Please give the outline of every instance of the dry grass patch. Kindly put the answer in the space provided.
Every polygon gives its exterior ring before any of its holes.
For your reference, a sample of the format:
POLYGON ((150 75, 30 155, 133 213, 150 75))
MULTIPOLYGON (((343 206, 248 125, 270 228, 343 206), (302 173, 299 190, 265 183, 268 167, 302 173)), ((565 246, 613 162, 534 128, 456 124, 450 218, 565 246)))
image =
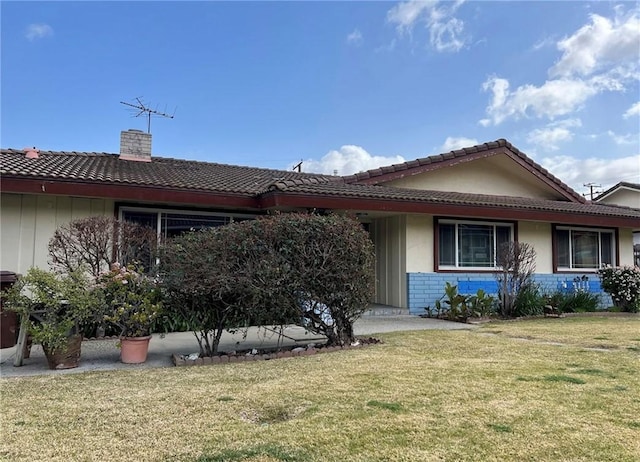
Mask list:
MULTIPOLYGON (((469 331, 421 331, 382 335, 384 345, 308 357, 206 367, 107 372, 1 380, 0 459, 22 461, 52 460, 237 461, 550 461, 563 460, 636 461, 640 459, 640 393, 637 353, 622 349, 605 352, 518 341, 502 335, 483 336, 469 331), (546 379, 552 376, 574 377, 586 383, 546 379)), ((530 335, 538 336, 535 322, 530 335)), ((615 337, 615 325, 609 325, 615 337)))

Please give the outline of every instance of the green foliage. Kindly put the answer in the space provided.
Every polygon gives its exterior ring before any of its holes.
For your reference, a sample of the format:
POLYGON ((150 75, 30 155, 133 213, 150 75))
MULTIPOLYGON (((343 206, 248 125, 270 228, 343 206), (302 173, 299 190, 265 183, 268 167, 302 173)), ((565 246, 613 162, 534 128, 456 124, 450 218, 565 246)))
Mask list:
POLYGON ((73 272, 68 275, 61 276, 51 272, 32 267, 24 276, 20 277, 14 285, 3 293, 4 307, 17 312, 23 319, 28 317, 28 328, 34 342, 39 343, 48 351, 54 352, 65 347, 67 343, 67 338, 78 330, 79 326, 95 317, 97 308, 101 304, 95 292, 87 288, 89 284, 87 279, 82 272, 73 272), (33 320, 33 314, 37 314, 41 321, 33 320))
POLYGON ((345 344, 353 339, 352 323, 365 309, 373 294, 374 280, 374 259, 373 246, 361 225, 354 219, 336 215, 323 216, 295 214, 283 214, 184 234, 168 242, 161 251, 161 279, 171 310, 178 314, 177 319, 196 332, 202 355, 216 355, 222 330, 252 325, 281 324, 304 321, 309 328, 327 336, 330 344, 345 344))
MULTIPOLYGON (((490 316, 494 313, 496 305, 496 300, 494 296, 489 295, 482 289, 478 289, 475 295, 468 295, 460 294, 456 285, 446 282, 445 287, 445 293, 440 300, 435 301, 435 308, 436 316, 444 318, 452 321, 465 322, 470 317, 485 317, 490 316)), ((432 310, 429 308, 427 311, 431 314, 432 310)))
POLYGON ((627 266, 619 267, 612 267, 608 266, 597 271, 600 278, 602 289, 611 296, 615 306, 626 312, 640 312, 640 268, 627 266))
POLYGON ((533 283, 530 283, 520 288, 520 289, 517 293, 512 310, 512 316, 535 316, 543 314, 543 308, 545 303, 545 299, 537 285, 533 283))
POLYGON ((567 292, 558 291, 554 293, 546 298, 546 303, 557 308, 559 312, 563 313, 586 312, 592 312, 597 310, 600 302, 600 298, 598 294, 590 293, 586 291, 578 290, 577 291, 567 292))
POLYGON ((141 272, 141 268, 137 268, 133 265, 122 266, 118 263, 113 263, 110 270, 99 277, 97 283, 106 305, 106 314, 103 319, 119 327, 121 337, 139 337, 149 335, 154 322, 162 312, 161 293, 154 280, 149 276, 141 272))

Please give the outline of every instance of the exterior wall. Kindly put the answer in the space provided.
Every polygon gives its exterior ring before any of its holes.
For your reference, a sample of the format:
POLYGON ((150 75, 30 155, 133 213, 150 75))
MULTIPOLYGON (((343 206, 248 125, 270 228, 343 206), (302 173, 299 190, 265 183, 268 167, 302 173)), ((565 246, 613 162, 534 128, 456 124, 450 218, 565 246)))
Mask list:
POLYGON ((633 266, 634 264, 633 252, 634 240, 634 235, 631 229, 624 228, 619 230, 618 236, 619 240, 620 257, 619 266, 633 266))
POLYGON ((553 273, 552 244, 551 224, 540 222, 518 222, 518 241, 527 243, 533 246, 536 252, 536 270, 541 273, 553 273))
POLYGON ((376 293, 375 302, 383 304, 401 307, 407 307, 406 268, 406 219, 403 215, 393 217, 376 219, 371 223, 370 232, 375 245, 376 257, 376 293))
POLYGON ((640 209, 640 191, 626 188, 620 188, 602 199, 598 199, 598 203, 620 205, 633 208, 640 209))
POLYGON ((406 252, 406 272, 434 272, 434 239, 433 216, 429 215, 409 215, 406 219, 406 231, 407 235, 406 252))
MULTIPOLYGON (((408 298, 410 314, 417 315, 425 314, 426 307, 434 307, 436 301, 444 295, 445 282, 449 282, 459 287, 459 292, 465 294, 474 294, 479 287, 492 295, 497 295, 497 283, 494 275, 487 273, 407 273, 408 298), (464 286, 473 288, 465 290, 464 286)), ((559 290, 563 291, 574 290, 574 275, 560 274, 551 274, 537 273, 534 279, 543 293, 552 293, 559 290)), ((610 296, 602 292, 597 275, 590 272, 588 284, 584 285, 577 283, 578 287, 588 288, 589 292, 600 293, 600 305, 602 309, 613 305, 610 296)))
POLYGON ((561 196, 505 155, 499 155, 493 157, 462 163, 456 165, 390 181, 384 184, 390 186, 413 189, 463 192, 468 193, 552 199, 561 199, 561 196))
POLYGON ((32 266, 36 266, 44 268, 48 267, 48 243, 57 227, 72 220, 94 215, 113 215, 113 201, 99 199, 77 198, 62 196, 10 194, 4 192, 1 196, 0 235, 0 265, 2 270, 12 271, 23 274, 32 266))

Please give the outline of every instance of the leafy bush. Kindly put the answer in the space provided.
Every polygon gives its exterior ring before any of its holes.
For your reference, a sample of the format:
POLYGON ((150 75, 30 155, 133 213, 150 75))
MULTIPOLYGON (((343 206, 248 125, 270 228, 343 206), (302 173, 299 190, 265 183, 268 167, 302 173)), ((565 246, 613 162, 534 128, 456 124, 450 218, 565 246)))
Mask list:
POLYGON ((109 271, 101 275, 98 279, 98 286, 104 298, 106 305, 106 311, 105 320, 117 326, 120 330, 119 335, 123 337, 140 337, 149 335, 153 324, 162 311, 161 293, 154 280, 133 265, 122 266, 118 263, 114 263, 109 271))
MULTIPOLYGON (((456 285, 446 282, 445 287, 445 293, 440 299, 435 302, 435 313, 437 317, 446 319, 452 321, 466 322, 468 318, 473 316, 480 317, 490 316, 495 312, 496 300, 493 296, 489 295, 482 289, 478 289, 475 295, 468 295, 460 294, 456 285)), ((433 310, 428 307, 427 312, 431 315, 433 310)))
POLYGON ((202 355, 216 355, 222 330, 258 324, 281 324, 302 321, 311 329, 327 336, 329 344, 342 345, 353 340, 352 323, 366 308, 373 294, 374 278, 374 261, 373 246, 362 226, 354 219, 335 215, 325 216, 294 214, 285 214, 184 234, 166 243, 161 252, 161 281, 168 297, 167 302, 178 315, 179 320, 196 332, 202 355), (324 315, 318 313, 317 307, 323 307, 324 315))
POLYGON ((101 306, 94 291, 87 289, 89 285, 86 277, 81 272, 73 272, 68 275, 61 276, 51 272, 32 267, 24 276, 20 277, 14 285, 3 293, 4 307, 20 314, 23 319, 28 319, 28 330, 32 337, 34 342, 41 344, 44 349, 53 353, 66 346, 68 337, 76 332, 81 328, 81 324, 90 320, 95 317, 95 308, 101 306), (41 321, 34 321, 32 316, 36 311, 41 321))
POLYGON ((521 287, 517 294, 513 305, 512 316, 535 316, 543 314, 543 309, 545 302, 544 296, 541 293, 537 284, 529 283, 521 287))
POLYGON ((627 266, 619 267, 612 267, 608 266, 597 271, 601 281, 601 285, 604 291, 611 295, 614 305, 627 312, 640 312, 640 268, 627 266))
POLYGON ((558 291, 547 297, 546 303, 558 309, 558 311, 562 313, 585 312, 592 312, 597 310, 600 302, 600 298, 598 294, 591 293, 581 290, 569 292, 562 292, 558 291))

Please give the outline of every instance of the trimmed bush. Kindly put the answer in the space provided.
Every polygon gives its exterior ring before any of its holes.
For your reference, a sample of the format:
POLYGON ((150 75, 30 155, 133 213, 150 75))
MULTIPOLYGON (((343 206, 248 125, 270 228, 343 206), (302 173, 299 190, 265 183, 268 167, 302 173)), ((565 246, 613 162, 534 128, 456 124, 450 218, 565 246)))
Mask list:
POLYGON ((640 312, 640 268, 627 266, 619 267, 608 267, 599 270, 598 272, 603 290, 611 296, 615 306, 627 312, 640 312))

